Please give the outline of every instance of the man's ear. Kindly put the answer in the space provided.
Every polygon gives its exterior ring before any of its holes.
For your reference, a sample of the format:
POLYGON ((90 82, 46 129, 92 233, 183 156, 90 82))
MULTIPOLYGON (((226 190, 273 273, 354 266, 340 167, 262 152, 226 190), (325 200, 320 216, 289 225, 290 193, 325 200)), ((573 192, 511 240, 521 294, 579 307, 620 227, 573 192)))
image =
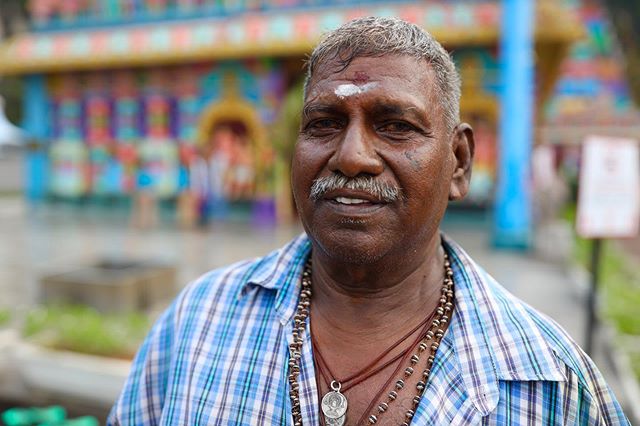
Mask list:
POLYGON ((452 177, 449 194, 449 200, 460 200, 464 198, 468 192, 471 176, 472 166, 475 144, 473 130, 469 124, 465 123, 461 123, 453 130, 451 147, 455 160, 455 168, 452 177))

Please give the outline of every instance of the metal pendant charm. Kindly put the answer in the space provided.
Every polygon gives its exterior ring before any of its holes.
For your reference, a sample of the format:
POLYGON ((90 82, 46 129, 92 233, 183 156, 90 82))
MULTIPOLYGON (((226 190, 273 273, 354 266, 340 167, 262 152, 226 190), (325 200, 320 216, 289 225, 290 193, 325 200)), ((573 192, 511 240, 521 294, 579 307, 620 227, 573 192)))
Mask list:
POLYGON ((347 415, 343 415, 343 416, 337 419, 332 419, 328 417, 325 417, 325 426, 342 426, 345 424, 346 416, 347 415))
POLYGON ((325 423, 328 425, 342 426, 346 419, 346 415, 348 404, 346 397, 340 392, 341 388, 341 383, 332 380, 331 387, 332 391, 325 394, 322 399, 321 404, 322 411, 325 417, 325 423))

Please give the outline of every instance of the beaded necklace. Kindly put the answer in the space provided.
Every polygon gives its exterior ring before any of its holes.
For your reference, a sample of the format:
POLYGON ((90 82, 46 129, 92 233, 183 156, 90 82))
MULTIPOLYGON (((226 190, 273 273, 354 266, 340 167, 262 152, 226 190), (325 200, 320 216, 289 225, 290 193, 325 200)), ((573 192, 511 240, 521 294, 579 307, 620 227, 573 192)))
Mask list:
MULTIPOLYGON (((439 303, 431 317, 436 316, 427 328, 415 352, 409 360, 409 366, 404 370, 403 375, 396 382, 393 390, 388 393, 386 398, 378 404, 374 413, 367 418, 369 424, 376 424, 380 416, 388 410, 390 404, 398 398, 398 392, 402 391, 405 385, 405 380, 413 374, 415 365, 419 362, 421 356, 429 349, 426 368, 422 373, 421 379, 416 385, 416 394, 413 399, 413 409, 409 409, 405 414, 405 420, 401 426, 409 425, 422 396, 441 340, 444 334, 443 326, 449 321, 453 306, 453 275, 448 256, 445 251, 444 268, 444 278, 439 303)), ((289 372, 290 396, 294 426, 302 426, 302 419, 299 395, 299 385, 297 380, 300 373, 300 360, 302 351, 303 337, 309 313, 312 293, 311 288, 311 255, 304 267, 301 283, 302 287, 299 302, 294 317, 293 340, 289 347, 290 355, 289 364, 289 372)), ((324 395, 321 402, 321 406, 326 426, 341 426, 345 424, 348 405, 347 397, 341 393, 342 387, 341 383, 333 379, 330 384, 331 390, 324 395)), ((399 371, 400 365, 368 407, 363 417, 370 412, 372 407, 399 371)))

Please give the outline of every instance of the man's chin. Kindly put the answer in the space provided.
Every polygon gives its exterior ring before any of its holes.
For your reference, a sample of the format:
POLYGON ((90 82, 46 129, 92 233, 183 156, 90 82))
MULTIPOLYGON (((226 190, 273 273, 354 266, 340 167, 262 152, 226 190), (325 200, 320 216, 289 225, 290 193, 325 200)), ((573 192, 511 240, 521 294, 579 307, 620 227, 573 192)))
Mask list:
POLYGON ((312 238, 327 257, 336 262, 357 265, 366 265, 376 263, 382 259, 386 251, 377 245, 372 243, 369 238, 357 238, 357 236, 350 235, 339 237, 334 236, 328 237, 312 238))
POLYGON ((347 264, 357 265, 362 266, 374 264, 380 260, 383 256, 369 252, 361 251, 352 247, 344 250, 334 250, 330 252, 326 252, 331 259, 347 264))

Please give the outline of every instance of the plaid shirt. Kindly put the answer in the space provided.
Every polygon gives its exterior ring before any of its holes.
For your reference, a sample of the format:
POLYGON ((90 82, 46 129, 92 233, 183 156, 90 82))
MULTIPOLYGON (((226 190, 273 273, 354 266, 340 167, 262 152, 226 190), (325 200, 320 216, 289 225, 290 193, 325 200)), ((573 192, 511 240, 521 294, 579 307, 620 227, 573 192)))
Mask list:
MULTIPOLYGON (((158 321, 140 349, 122 393, 110 415, 108 425, 291 425, 292 421, 287 376, 288 346, 292 339, 292 320, 299 295, 301 272, 311 247, 304 234, 283 248, 257 260, 247 261, 210 272, 186 288, 158 321)), ((592 362, 559 326, 507 292, 479 267, 456 244, 444 237, 443 243, 451 258, 454 275, 456 304, 452 320, 437 352, 429 381, 411 425, 629 425, 613 394, 592 362)), ((301 406, 305 426, 320 424, 315 372, 309 334, 305 333, 299 380, 301 406)))

